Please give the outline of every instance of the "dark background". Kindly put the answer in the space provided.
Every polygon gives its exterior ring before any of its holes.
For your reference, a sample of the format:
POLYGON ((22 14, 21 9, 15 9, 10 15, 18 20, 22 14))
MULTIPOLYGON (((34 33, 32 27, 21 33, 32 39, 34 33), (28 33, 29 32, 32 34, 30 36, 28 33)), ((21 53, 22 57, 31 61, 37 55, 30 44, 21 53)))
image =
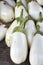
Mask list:
MULTIPOLYGON (((0 65, 17 65, 13 63, 10 58, 10 48, 7 47, 4 40, 0 42, 0 65)), ((28 59, 29 54, 28 52, 27 60, 23 63, 19 65, 30 65, 29 62, 29 57, 28 59)))

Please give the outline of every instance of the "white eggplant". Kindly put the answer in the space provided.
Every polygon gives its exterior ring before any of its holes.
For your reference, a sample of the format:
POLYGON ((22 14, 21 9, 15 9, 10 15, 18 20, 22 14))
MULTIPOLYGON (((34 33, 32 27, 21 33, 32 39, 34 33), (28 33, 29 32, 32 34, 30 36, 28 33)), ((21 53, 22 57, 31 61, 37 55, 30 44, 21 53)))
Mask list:
POLYGON ((6 1, 10 6, 15 7, 15 1, 13 0, 3 0, 6 1))
POLYGON ((42 34, 43 32, 43 21, 41 22, 37 22, 37 26, 39 26, 39 30, 42 34))
POLYGON ((3 40, 6 34, 7 30, 7 27, 6 29, 4 24, 0 24, 0 41, 3 40))
POLYGON ((28 17, 28 14, 26 10, 23 5, 18 5, 20 6, 15 6, 15 18, 20 17, 21 12, 23 9, 23 17, 24 19, 27 15, 28 17))
POLYGON ((1 20, 3 20, 3 22, 8 23, 8 22, 12 22, 14 19, 14 15, 15 17, 13 8, 9 6, 6 2, 2 1, 0 2, 1 4, 0 3, 1 8, 0 6, 1 10, 0 9, 1 13, 0 11, 1 20))
POLYGON ((39 34, 36 34, 32 43, 32 46, 31 46, 29 58, 30 62, 31 65, 43 65, 43 35, 39 34))
POLYGON ((26 59, 27 57, 28 50, 27 46, 28 48, 27 43, 26 35, 24 33, 20 32, 15 32, 14 34, 13 32, 12 42, 11 42, 10 55, 11 59, 14 63, 19 64, 23 63, 26 59))
POLYGON ((37 0, 38 3, 43 6, 43 0, 37 0))
POLYGON ((28 41, 29 46, 33 45, 32 44, 32 42, 34 35, 36 32, 35 24, 33 20, 28 20, 26 24, 25 23, 25 28, 28 41))
POLYGON ((15 27, 19 26, 20 23, 16 21, 18 20, 14 20, 13 22, 7 31, 5 40, 8 47, 12 46, 11 45, 11 44, 10 41, 11 43, 12 34, 15 28, 15 27))
POLYGON ((39 15, 41 11, 42 14, 42 18, 43 16, 43 10, 41 6, 36 2, 34 1, 30 1, 32 2, 28 3, 28 10, 29 14, 33 19, 38 20, 39 20, 39 15))

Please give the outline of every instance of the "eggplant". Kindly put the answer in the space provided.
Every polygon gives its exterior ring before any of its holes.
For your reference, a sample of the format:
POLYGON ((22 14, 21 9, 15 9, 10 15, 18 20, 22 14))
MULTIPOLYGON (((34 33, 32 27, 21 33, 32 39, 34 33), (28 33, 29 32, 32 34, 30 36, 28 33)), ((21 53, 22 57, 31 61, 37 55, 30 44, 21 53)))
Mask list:
POLYGON ((42 19, 43 17, 43 9, 37 2, 33 1, 32 1, 28 3, 28 10, 29 14, 33 19, 37 21, 38 19, 39 21, 39 16, 41 12, 42 14, 42 19))
POLYGON ((13 21, 15 17, 14 10, 11 6, 10 6, 4 1, 0 1, 0 9, 1 7, 0 14, 0 19, 4 21, 2 22, 8 23, 13 21))
POLYGON ((36 34, 36 29, 35 24, 33 20, 28 20, 25 25, 26 34, 28 42, 28 45, 31 47, 34 36, 35 32, 36 34))
POLYGON ((29 58, 30 64, 33 65, 43 65, 43 35, 42 35, 38 33, 34 36, 34 37, 30 51, 29 58))
POLYGON ((14 34, 13 32, 12 43, 11 41, 10 53, 11 60, 16 64, 21 64, 21 63, 25 62, 26 58, 27 58, 28 50, 27 42, 26 35, 24 33, 20 32, 15 32, 14 34))

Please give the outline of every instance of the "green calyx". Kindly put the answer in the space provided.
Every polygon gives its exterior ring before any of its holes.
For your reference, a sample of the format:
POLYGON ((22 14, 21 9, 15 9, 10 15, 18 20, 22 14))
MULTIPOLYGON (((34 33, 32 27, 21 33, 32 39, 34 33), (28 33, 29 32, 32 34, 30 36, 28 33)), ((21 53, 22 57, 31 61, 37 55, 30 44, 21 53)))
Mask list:
POLYGON ((34 35, 34 37, 37 33, 43 35, 43 33, 39 31, 40 32, 36 32, 34 35))
POLYGON ((18 26, 14 29, 13 33, 16 32, 21 32, 25 34, 26 34, 26 31, 19 26, 18 26))
MULTIPOLYGON (((40 29, 40 26, 38 25, 36 25, 36 30, 38 31, 34 34, 40 33, 39 34, 43 35, 42 31, 41 33, 39 29, 40 29)), ((39 16, 39 20, 37 21, 42 22, 43 18, 42 17, 42 13, 40 11, 39 16)))
POLYGON ((34 35, 38 34, 36 33, 43 35, 43 34, 40 30, 39 31, 40 27, 39 25, 36 25, 36 30, 37 30, 35 34, 34 35))
POLYGON ((20 25, 20 26, 15 27, 14 31, 13 32, 13 33, 18 31, 19 32, 24 32, 22 33, 26 34, 26 32, 24 28, 24 24, 27 22, 28 18, 27 16, 25 19, 24 17, 24 19, 20 25))
POLYGON ((28 18, 28 19, 32 19, 30 18, 32 17, 28 16, 24 18, 23 17, 23 8, 21 11, 20 17, 16 18, 17 22, 21 21, 20 22, 20 26, 22 22, 28 18))
POLYGON ((40 11, 39 16, 39 20, 41 23, 43 19, 42 14, 40 11))
POLYGON ((12 23, 8 23, 7 25, 7 22, 5 28, 9 28, 12 23))
POLYGON ((26 32, 24 28, 25 26, 25 24, 29 18, 28 16, 24 18, 23 17, 23 8, 21 11, 20 17, 16 18, 17 22, 20 22, 20 25, 16 27, 13 31, 13 33, 17 31, 20 32, 24 32, 22 33, 26 34, 26 32))
POLYGON ((35 34, 34 35, 36 35, 38 33, 40 33, 39 28, 40 30, 40 26, 38 25, 36 25, 36 30, 37 30, 35 34))
MULTIPOLYGON (((40 30, 39 31, 40 27, 39 25, 36 25, 36 30, 38 31, 34 34, 40 33, 39 34, 43 35, 43 34, 40 30)), ((42 13, 40 11, 39 16, 39 18, 38 22, 42 22, 43 18, 42 17, 42 13)))
POLYGON ((10 24, 8 24, 4 27, 6 28, 9 28, 10 24))
POLYGON ((23 8, 20 15, 20 25, 23 20, 23 8))
POLYGON ((17 5, 15 6, 19 6, 18 7, 22 5, 23 5, 21 1, 21 0, 15 4, 17 5))
POLYGON ((22 23, 23 19, 23 8, 21 11, 20 17, 16 18, 17 22, 21 21, 20 22, 20 25, 22 23))
POLYGON ((13 22, 6 23, 1 20, 0 21, 0 25, 3 25, 4 23, 5 27, 5 28, 9 28, 9 27, 12 23, 13 22))
POLYGON ((33 0, 27 0, 27 3, 31 2, 33 0))
POLYGON ((28 20, 29 19, 28 16, 24 18, 21 24, 21 27, 24 28, 25 26, 25 24, 28 20))
POLYGON ((38 34, 39 32, 40 26, 38 24, 36 27, 38 34))

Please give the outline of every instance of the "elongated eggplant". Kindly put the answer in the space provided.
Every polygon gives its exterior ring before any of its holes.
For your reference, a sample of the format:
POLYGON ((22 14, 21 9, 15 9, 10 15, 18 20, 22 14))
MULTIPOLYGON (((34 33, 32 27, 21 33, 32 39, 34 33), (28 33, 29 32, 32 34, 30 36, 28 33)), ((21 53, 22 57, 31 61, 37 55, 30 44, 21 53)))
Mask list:
POLYGON ((34 36, 34 35, 36 32, 35 24, 33 20, 28 20, 25 25, 25 28, 28 41, 29 46, 31 47, 34 36))
POLYGON ((18 25, 21 23, 17 22, 17 20, 14 20, 13 22, 7 31, 5 39, 7 46, 10 47, 11 46, 11 42, 10 44, 12 38, 12 34, 16 26, 20 26, 18 25))
POLYGON ((13 35, 12 40, 11 44, 12 42, 10 50, 10 56, 12 61, 17 64, 21 64, 22 63, 26 60, 28 51, 27 41, 26 36, 24 33, 20 32, 15 32, 13 35))
POLYGON ((43 35, 37 33, 34 38, 32 44, 30 51, 29 60, 31 65, 43 65, 43 35))

